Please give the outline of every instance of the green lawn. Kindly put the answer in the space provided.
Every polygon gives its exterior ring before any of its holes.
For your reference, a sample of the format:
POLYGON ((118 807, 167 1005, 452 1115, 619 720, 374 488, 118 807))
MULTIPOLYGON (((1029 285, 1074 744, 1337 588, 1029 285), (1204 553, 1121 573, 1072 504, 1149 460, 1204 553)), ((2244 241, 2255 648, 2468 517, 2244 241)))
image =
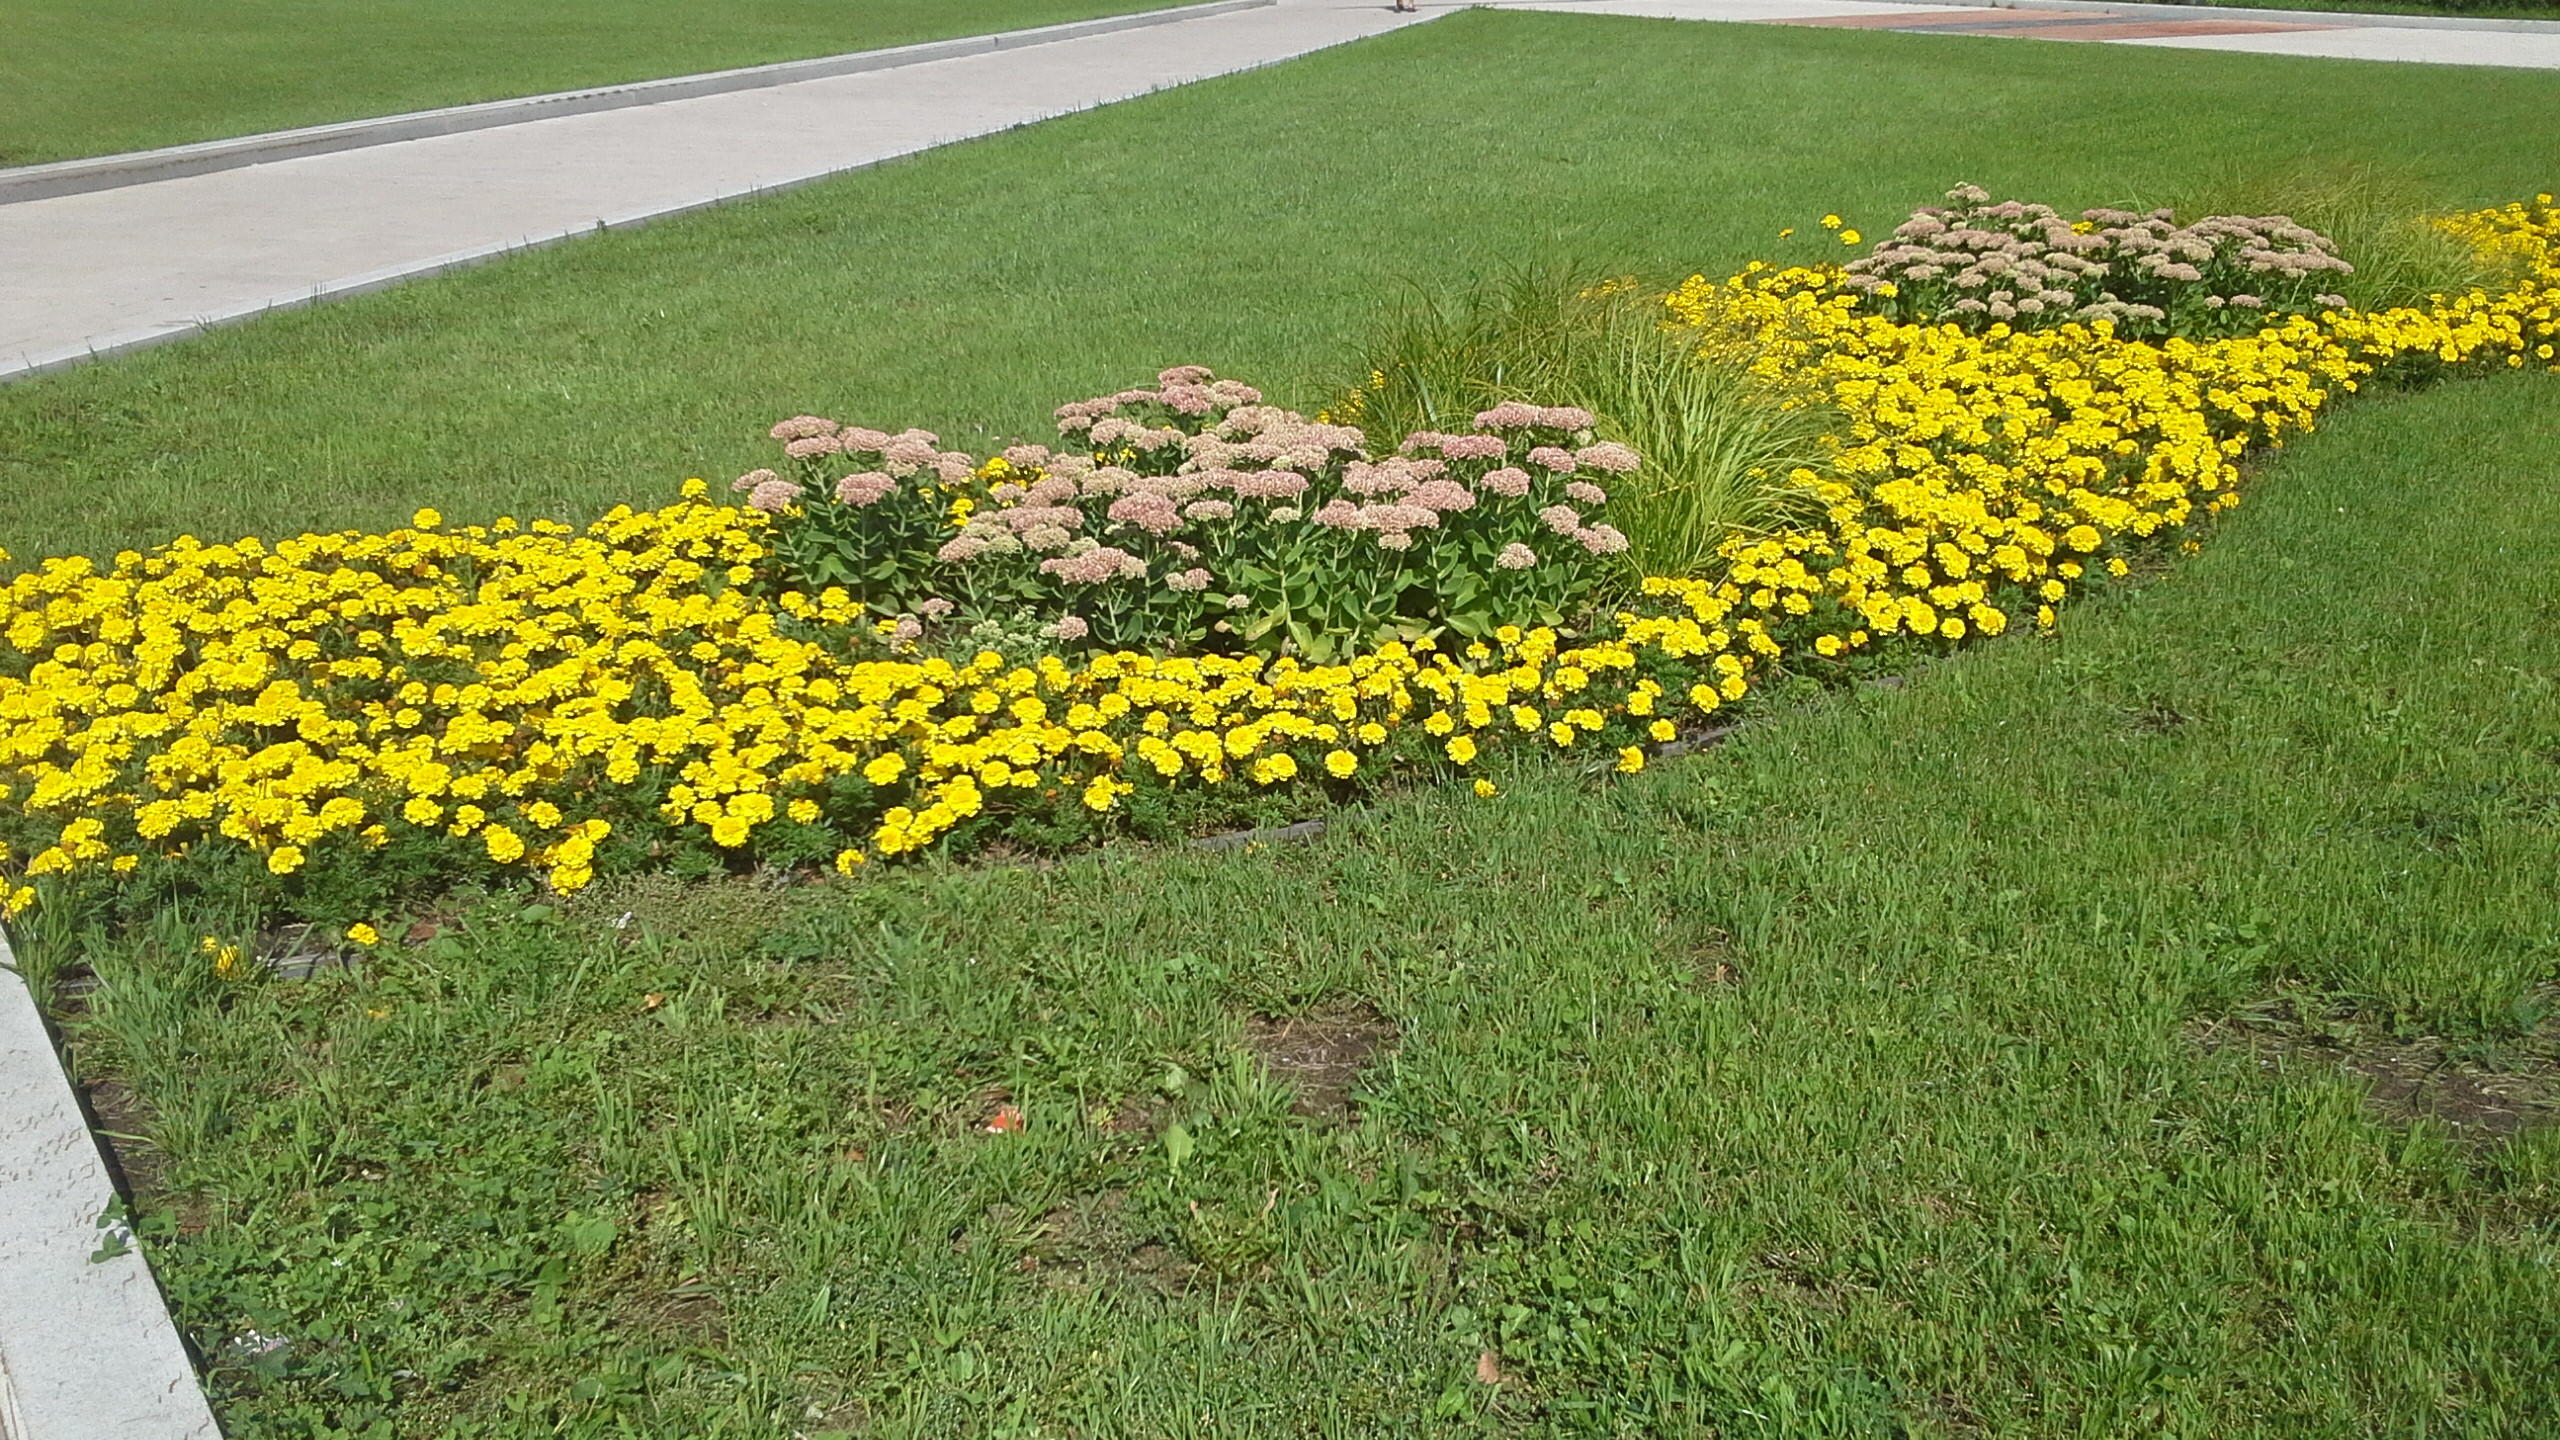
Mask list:
MULTIPOLYGON (((2551 376, 2515 375, 2363 400, 2279 457, 2200 557, 2068 615, 2063 638, 1992 643, 1882 689, 1776 688, 1726 746, 1606 785, 1531 767, 1495 802, 1438 790, 1386 801, 1307 847, 1243 854, 1107 850, 1049 868, 904 866, 825 886, 638 887, 557 909, 516 896, 452 906, 353 976, 219 984, 194 946, 213 916, 172 917, 158 935, 72 937, 42 908, 19 938, 141 1183, 154 1257, 236 1440, 321 1436, 2337 1435, 2560 1434, 2560 1130, 2548 1125, 2560 1039, 2560 608, 2560 413, 2551 376), (2507 1141, 2382 1119, 2343 1065, 2443 1055, 2547 1119, 2507 1141), (1312 1115, 1255 1059, 1277 1016, 1377 1040, 1342 1107, 1312 1115), (52 983, 75 941, 97 987, 52 983), (983 1130, 1005 1100, 1029 1128, 983 1130)), ((757 462, 765 423, 803 409, 967 439, 1040 432, 1048 406, 1193 357, 1315 399, 1393 288, 1559 258, 1665 274, 1730 266, 1829 209, 1875 231, 1959 178, 2066 205, 2157 200, 2359 170, 2433 205, 2492 202, 2545 189, 2560 76, 1480 12, 1291 64, 941 151, 790 196, 568 247, 0 391, 0 530, 20 558, 165 537, 398 521, 412 508, 573 516, 757 462)))
MULTIPOLYGON (((812 889, 606 895, 568 915, 499 901, 345 979, 220 986, 185 943, 92 948, 103 984, 70 1025, 83 1068, 133 1087, 110 1123, 148 1127, 163 1279, 214 1372, 229 1435, 478 1435, 2552 1435, 2560 1421, 2560 1128, 2497 1144, 2381 1123, 2307 1033, 2442 1034, 2470 1068, 2518 1067, 2560 964, 2560 628, 2521 580, 2560 565, 2560 415, 2550 377, 2523 375, 2365 404, 2284 459, 2199 559, 2073 619, 2059 642, 2001 641, 1882 689, 1788 697, 1721 750, 1596 787, 1541 768, 1490 803, 1447 791, 1388 803, 1308 847, 1256 854, 1103 853, 1049 869, 920 867, 812 889), (1395 1038, 1358 1076, 1351 1119, 1300 1116, 1248 1047, 1257 1016, 1383 1021, 1395 1038), (979 1129, 1004 1096, 1029 1117, 1018 1135, 979 1129)), ((2545 1021, 2541 1096, 2560 1110, 2559 1031, 2545 1021)))
POLYGON ((364 117, 995 32, 1160 7, 1152 0, 534 0, 224 0, 10 0, 0 8, 0 166, 32 164, 364 117))
POLYGON ((2295 182, 2361 172, 2419 205, 2495 204, 2551 187, 2560 74, 1480 11, 1295 62, 940 150, 772 200, 588 241, 346 303, 275 317, 120 361, 0 388, 0 544, 21 558, 155 543, 182 529, 213 537, 399 523, 426 502, 457 518, 591 515, 617 501, 665 498, 690 474, 722 480, 769 459, 768 424, 800 411, 938 430, 956 444, 1048 435, 1050 408, 1194 358, 1313 403, 1397 288, 1561 259, 1681 275, 1779 251, 1777 233, 1836 209, 1875 232, 1963 178, 2070 207, 2216 193, 2279 198, 2295 182))

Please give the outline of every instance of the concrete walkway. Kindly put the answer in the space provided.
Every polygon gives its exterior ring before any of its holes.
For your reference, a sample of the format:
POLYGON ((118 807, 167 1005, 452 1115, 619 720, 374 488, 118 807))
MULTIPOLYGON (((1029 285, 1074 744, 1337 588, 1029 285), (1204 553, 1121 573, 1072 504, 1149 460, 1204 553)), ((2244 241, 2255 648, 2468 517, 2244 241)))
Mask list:
MULTIPOLYGON (((274 309, 357 292, 531 246, 789 186, 954 141, 1278 61, 1453 12, 1446 0, 1413 16, 1371 0, 1281 0, 1267 5, 875 69, 574 114, 526 101, 524 121, 0 205, 0 381, 109 355, 274 309)), ((2445 63, 2560 68, 2560 25, 2021 0, 2027 9, 1851 0, 1491 0, 1518 8, 1701 20, 1790 23, 2445 63)))

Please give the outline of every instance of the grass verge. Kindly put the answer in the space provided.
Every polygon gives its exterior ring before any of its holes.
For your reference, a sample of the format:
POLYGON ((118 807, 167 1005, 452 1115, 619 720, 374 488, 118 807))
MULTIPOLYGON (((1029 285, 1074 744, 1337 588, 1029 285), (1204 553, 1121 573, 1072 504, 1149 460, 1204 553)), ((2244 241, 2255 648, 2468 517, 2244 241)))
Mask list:
POLYGON ((240 0, 212 9, 178 0, 13 0, 0 31, 0 166, 27 165, 345 120, 997 32, 1154 8, 1154 0, 899 0, 560 0, 535 6, 498 0, 398 0, 377 4, 313 4, 306 0, 240 0))
POLYGON ((2516 581, 2560 564, 2560 435, 2547 376, 2511 376, 2358 406, 2282 460, 2199 559, 2075 615, 2061 639, 1985 646, 1884 687, 1798 695, 1717 752, 1596 789, 1549 769, 1515 776, 1499 802, 1433 793, 1386 805, 1308 848, 1246 854, 1108 852, 1047 869, 917 869, 797 892, 637 890, 593 913, 484 903, 348 972, 304 982, 216 982, 181 925, 157 943, 87 945, 97 979, 68 1016, 81 1074, 119 1086, 162 1274, 213 1370, 229 1434, 1130 1434, 2548 1434, 2560 1421, 2546 1377, 2560 1361, 2560 1129, 2479 1145, 2438 1124, 2378 1124, 2358 1081, 2310 1049, 2206 1043, 2196 1023, 2288 1003, 2387 1036, 2429 1036, 2527 1084, 2560 967, 2560 652, 2552 607, 2516 581))
POLYGON ((1048 406, 1197 359, 1312 410, 1333 397, 1388 297, 1409 281, 1437 294, 1517 267, 1718 276, 1754 256, 1837 258, 1776 234, 1832 210, 1878 234, 1960 178, 2068 208, 2183 193, 2205 174, 2247 193, 2250 175, 2374 174, 2424 205, 2494 204, 2546 188, 2560 75, 1561 15, 1475 12, 1304 59, 925 154, 795 194, 576 244, 0 389, 0 543, 22 558, 155 544, 182 530, 212 537, 399 525, 422 503, 463 522, 507 514, 575 519, 766 463, 765 426, 797 411, 938 430, 954 441, 1049 434, 1048 406), (2032 147, 1979 114, 2036 116, 2032 147), (1242 170, 1200 166, 1208 153, 1235 157, 1242 170))

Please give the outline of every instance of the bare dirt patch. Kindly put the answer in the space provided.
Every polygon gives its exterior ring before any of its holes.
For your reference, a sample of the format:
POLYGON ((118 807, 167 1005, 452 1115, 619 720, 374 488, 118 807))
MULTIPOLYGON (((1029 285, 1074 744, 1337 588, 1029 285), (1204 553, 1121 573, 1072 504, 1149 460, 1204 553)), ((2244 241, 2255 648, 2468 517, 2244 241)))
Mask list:
POLYGON ((2196 1026, 2196 1039, 2208 1049, 2245 1048, 2266 1070, 2307 1063, 2330 1066, 2365 1079, 2369 1109, 2386 1124, 2407 1125, 2422 1119, 2442 1124, 2464 1138, 2484 1144, 2503 1140, 2524 1130, 2560 1120, 2560 1012, 2545 1018, 2533 1033, 2494 1043, 2457 1041, 2435 1036, 2398 1036, 2348 1011, 2322 1010, 2294 997, 2282 997, 2241 1015, 2196 1026))
POLYGON ((1285 1018, 1255 1017, 1247 1021, 1243 1044, 1263 1061, 1273 1078, 1288 1083, 1295 1094, 1293 1112, 1312 1119, 1340 1123, 1352 1118, 1351 1094, 1361 1072, 1379 1053, 1392 1047, 1397 1036, 1396 1026, 1371 1006, 1361 1003, 1285 1018))

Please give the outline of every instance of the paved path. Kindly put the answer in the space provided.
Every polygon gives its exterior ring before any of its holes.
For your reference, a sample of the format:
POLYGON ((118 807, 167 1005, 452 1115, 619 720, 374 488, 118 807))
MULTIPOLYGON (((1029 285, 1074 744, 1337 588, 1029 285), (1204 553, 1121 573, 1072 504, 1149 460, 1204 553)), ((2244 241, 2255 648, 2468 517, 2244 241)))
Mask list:
POLYGON ((735 198, 1200 79, 1253 68, 1415 21, 1368 0, 1282 0, 1279 4, 1160 26, 797 83, 439 136, 0 206, 0 379, 138 346, 281 305, 355 292, 521 247, 735 198))
MULTIPOLYGON (((354 293, 520 248, 794 184, 976 135, 1260 65, 1451 13, 1450 2, 1399 15, 1375 0, 1281 0, 1265 7, 870 71, 422 138, 0 206, 0 381, 140 346, 278 307, 354 293)), ((2560 27, 2344 17, 2309 12, 2220 14, 2147 5, 2019 10, 1853 0, 1493 0, 1520 8, 1703 20, 1799 23, 2296 54, 2560 68, 2560 27)))

